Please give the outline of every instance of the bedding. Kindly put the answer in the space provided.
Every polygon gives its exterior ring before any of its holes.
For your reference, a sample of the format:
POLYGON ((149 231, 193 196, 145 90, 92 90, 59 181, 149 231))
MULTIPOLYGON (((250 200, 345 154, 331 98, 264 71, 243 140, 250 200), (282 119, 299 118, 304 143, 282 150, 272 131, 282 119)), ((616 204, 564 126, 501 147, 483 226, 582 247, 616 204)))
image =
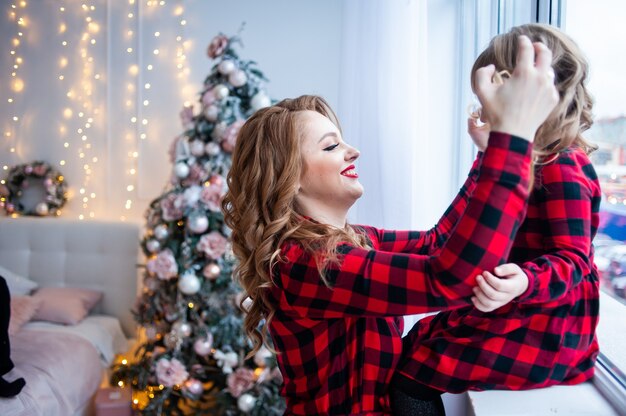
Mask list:
POLYGON ((114 317, 103 315, 90 315, 76 325, 61 325, 48 322, 38 321, 32 321, 23 326, 23 330, 36 330, 57 332, 77 335, 88 341, 95 347, 99 354, 103 365, 107 367, 112 363, 116 354, 127 352, 128 346, 128 341, 121 328, 119 321, 114 317))
POLYGON ((102 379, 103 369, 107 368, 116 354, 126 350, 126 339, 116 318, 94 315, 86 318, 75 326, 60 325, 47 322, 31 322, 23 326, 19 332, 11 338, 11 355, 16 367, 6 375, 8 379, 23 377, 26 381, 26 385, 20 394, 13 398, 0 400, 0 414, 4 416, 52 416, 84 414, 91 414, 92 398, 102 379))

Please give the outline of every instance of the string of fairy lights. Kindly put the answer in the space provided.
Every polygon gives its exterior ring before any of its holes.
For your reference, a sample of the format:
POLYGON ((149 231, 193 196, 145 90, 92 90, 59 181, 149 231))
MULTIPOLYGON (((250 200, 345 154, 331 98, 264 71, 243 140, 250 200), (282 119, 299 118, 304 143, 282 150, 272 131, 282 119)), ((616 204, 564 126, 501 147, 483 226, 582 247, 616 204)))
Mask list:
MULTIPOLYGON (((147 79, 157 70, 157 66, 164 63, 159 59, 163 54, 163 47, 158 46, 159 42, 166 45, 172 44, 170 39, 164 39, 164 32, 158 29, 151 33, 144 34, 148 36, 153 36, 156 46, 148 53, 142 53, 141 47, 145 44, 137 39, 134 29, 137 25, 136 18, 137 14, 148 17, 156 17, 155 21, 163 22, 159 16, 165 14, 168 10, 172 10, 171 15, 176 19, 175 42, 175 62, 179 84, 185 85, 182 89, 183 94, 188 94, 190 88, 187 84, 189 70, 186 59, 186 52, 189 42, 184 40, 183 29, 187 22, 184 16, 183 0, 179 0, 172 4, 168 4, 165 0, 147 0, 143 3, 138 3, 134 0, 128 0, 126 39, 126 52, 135 56, 134 63, 129 66, 128 73, 132 78, 127 81, 127 96, 124 103, 131 114, 129 120, 131 124, 125 134, 127 145, 127 169, 126 188, 127 196, 124 202, 124 209, 126 213, 132 209, 134 196, 136 195, 139 151, 139 142, 148 140, 149 134, 149 121, 147 108, 151 101, 150 96, 152 85, 147 79)), ((123 214, 119 219, 126 220, 127 216, 123 214)))
MULTIPOLYGON (((132 58, 128 68, 128 78, 126 84, 126 88, 125 107, 130 115, 129 122, 126 123, 126 130, 124 133, 127 153, 126 180, 126 193, 124 205, 125 212, 132 209, 134 192, 136 187, 137 163, 138 154, 136 143, 136 128, 138 109, 137 102, 138 78, 140 71, 137 63, 139 55, 139 45, 136 34, 136 16, 138 13, 138 5, 135 0, 128 0, 126 14, 126 31, 125 42, 126 52, 132 58)), ((126 215, 122 214, 121 219, 126 221, 126 215)))
MULTIPOLYGON (((101 104, 94 100, 94 92, 104 80, 102 74, 98 71, 94 56, 98 56, 94 49, 99 40, 100 25, 94 17, 96 13, 96 6, 87 2, 83 3, 69 2, 70 6, 79 10, 70 9, 66 3, 58 7, 59 19, 59 32, 62 52, 59 61, 59 81, 66 92, 67 106, 63 109, 59 132, 64 147, 69 153, 73 152, 83 171, 81 180, 74 181, 77 192, 71 192, 71 198, 78 198, 82 208, 78 215, 78 219, 95 218, 94 203, 97 196, 92 186, 92 175, 99 161, 98 156, 94 154, 91 130, 102 113, 101 104), (68 30, 68 20, 75 21, 78 14, 80 29, 73 31, 73 37, 68 30), (71 71, 73 75, 67 78, 65 73, 71 71), (74 61, 77 65, 70 66, 74 61), (77 33, 81 35, 75 39, 77 33)), ((61 166, 66 166, 70 158, 67 154, 57 162, 61 166)))
MULTIPOLYGON (((11 66, 10 69, 10 84, 8 96, 6 98, 9 110, 6 114, 7 118, 4 127, 3 135, 10 155, 13 156, 9 160, 13 163, 17 149, 17 133, 20 116, 16 110, 19 98, 25 87, 25 83, 20 76, 20 68, 24 63, 24 59, 20 53, 20 47, 23 43, 28 25, 27 14, 27 2, 24 0, 10 4, 8 15, 9 19, 13 24, 15 35, 10 38, 10 45, 9 50, 11 66)), ((2 171, 7 171, 10 167, 6 164, 2 166, 2 171)), ((4 184, 4 180, 0 180, 0 184, 4 184)))
MULTIPOLYGON (((106 131, 93 129, 107 124, 102 120, 105 115, 107 94, 98 93, 107 88, 107 54, 101 28, 106 11, 97 0, 86 1, 62 0, 56 3, 58 29, 56 41, 59 53, 56 77, 65 99, 58 111, 58 130, 56 136, 61 147, 60 157, 49 162, 63 170, 72 170, 77 177, 70 178, 70 201, 79 220, 97 217, 97 184, 102 182, 96 175, 107 174, 98 168, 100 161, 95 144, 104 139, 106 131)), ((164 64, 174 64, 178 84, 185 97, 190 97, 190 87, 187 82, 189 71, 186 54, 189 44, 184 38, 184 28, 187 23, 184 14, 183 0, 126 0, 123 46, 129 63, 125 76, 124 108, 128 117, 124 125, 124 144, 127 157, 124 166, 124 194, 120 220, 128 219, 137 198, 138 165, 140 142, 149 138, 149 107, 151 100, 152 85, 146 79, 152 78, 158 66, 160 70, 172 70, 164 64), (153 17, 154 26, 168 25, 168 35, 162 30, 140 32, 139 16, 153 17), (148 43, 156 45, 151 51, 141 49, 148 43), (172 18, 175 23, 172 37, 172 18)), ((14 25, 14 36, 10 37, 11 79, 9 92, 6 98, 9 107, 3 129, 4 143, 11 154, 16 155, 1 167, 6 172, 19 156, 18 129, 21 116, 15 105, 27 83, 19 77, 19 71, 25 60, 19 53, 29 23, 27 1, 23 0, 9 4, 9 18, 14 25)))

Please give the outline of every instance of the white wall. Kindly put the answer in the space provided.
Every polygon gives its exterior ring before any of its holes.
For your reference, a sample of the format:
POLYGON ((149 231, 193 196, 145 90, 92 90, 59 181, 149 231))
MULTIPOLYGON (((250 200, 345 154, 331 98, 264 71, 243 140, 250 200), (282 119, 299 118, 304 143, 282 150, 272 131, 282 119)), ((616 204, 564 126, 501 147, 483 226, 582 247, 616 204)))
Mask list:
POLYGON ((241 58, 254 60, 269 79, 268 90, 271 97, 279 99, 309 93, 324 95, 334 107, 338 100, 341 12, 341 2, 333 0, 301 1, 279 0, 229 0, 167 0, 164 5, 148 6, 147 0, 29 1, 24 8, 17 1, 1 0, 0 8, 0 129, 13 135, 0 141, 0 167, 42 159, 56 165, 65 175, 74 195, 64 210, 63 216, 75 217, 93 212, 95 218, 119 219, 123 215, 129 220, 140 221, 148 202, 159 194, 168 180, 170 169, 167 150, 173 137, 181 132, 178 114, 185 101, 195 102, 203 81, 212 64, 205 54, 206 46, 217 33, 236 34, 242 23, 247 22, 241 35, 245 48, 239 48, 241 58), (9 91, 15 56, 22 56, 23 62, 17 70, 17 77, 25 81, 25 89, 19 94, 9 91), (189 73, 178 78, 176 48, 183 40, 188 42, 185 51, 189 73), (26 19, 20 46, 13 48, 12 39, 17 37, 18 26, 9 17, 11 10, 26 19), (87 28, 86 17, 99 24, 99 30, 83 42, 80 38, 87 28), (72 117, 63 117, 66 108, 72 109, 72 117), (67 57, 67 65, 61 69, 60 59, 67 57), (88 129, 84 126, 88 117, 94 118, 88 129), (71 88, 75 94, 71 99, 65 95, 71 88), (12 120, 13 114, 21 115, 17 123, 12 120), (179 6, 184 6, 182 15, 176 15, 179 6), (81 57, 81 48, 87 51, 86 57, 81 57), (125 208, 127 200, 131 200, 130 209, 125 208), (137 73, 132 72, 132 65, 137 65, 137 73), (13 103, 6 102, 9 97, 15 98, 13 103), (135 177, 128 172, 136 168, 135 177), (84 208, 82 198, 88 198, 84 208), (91 172, 86 174, 85 163, 91 172))

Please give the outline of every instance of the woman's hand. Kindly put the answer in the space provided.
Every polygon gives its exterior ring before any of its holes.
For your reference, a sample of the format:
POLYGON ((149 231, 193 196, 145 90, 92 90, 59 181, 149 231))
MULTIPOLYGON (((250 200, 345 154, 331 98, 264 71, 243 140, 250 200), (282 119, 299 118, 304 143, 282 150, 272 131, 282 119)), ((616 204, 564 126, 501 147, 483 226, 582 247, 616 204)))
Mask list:
POLYGON ((489 134, 491 130, 490 123, 483 123, 479 125, 478 119, 473 117, 468 117, 468 132, 474 143, 480 151, 485 151, 488 143, 489 134))
POLYGON ((481 103, 483 110, 488 114, 492 130, 510 134, 533 141, 536 131, 547 118, 558 102, 559 96, 554 83, 554 71, 551 66, 552 58, 552 53, 543 43, 537 42, 533 44, 527 36, 520 36, 519 40, 516 66, 510 78, 504 83, 495 82, 493 78, 495 73, 494 64, 476 70, 476 93, 481 103))
POLYGON ((481 275, 476 277, 477 285, 474 289, 474 297, 472 297, 472 302, 477 309, 483 312, 490 312, 510 302, 517 297, 523 294, 528 289, 528 277, 518 265, 513 263, 508 263, 497 267, 493 270, 497 277, 486 271, 481 275))

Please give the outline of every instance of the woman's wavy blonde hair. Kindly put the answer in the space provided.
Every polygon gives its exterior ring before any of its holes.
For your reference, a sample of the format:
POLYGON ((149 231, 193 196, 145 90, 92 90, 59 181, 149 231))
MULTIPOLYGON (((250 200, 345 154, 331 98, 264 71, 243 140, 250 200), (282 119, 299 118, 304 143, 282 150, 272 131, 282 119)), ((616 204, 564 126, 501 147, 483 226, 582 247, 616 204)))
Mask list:
POLYGON ((517 55, 519 35, 527 35, 532 42, 542 41, 553 53, 552 65, 555 73, 555 83, 560 99, 556 107, 537 131, 533 145, 533 166, 549 162, 552 158, 546 156, 558 154, 573 145, 581 147, 588 155, 598 148, 584 139, 581 134, 593 124, 592 108, 593 100, 586 87, 588 72, 588 63, 575 42, 565 34, 552 26, 541 24, 527 24, 512 28, 509 32, 493 38, 486 49, 478 56, 471 70, 472 88, 476 87, 474 80, 476 71, 482 67, 493 64, 499 74, 509 74, 513 72, 517 55))
POLYGON ((231 228, 233 249, 238 261, 234 276, 252 302, 244 309, 244 301, 240 305, 246 312, 244 319, 244 330, 255 346, 248 356, 252 356, 266 342, 268 325, 275 313, 275 306, 269 300, 268 291, 273 286, 272 271, 277 262, 282 261, 280 254, 281 246, 288 240, 296 241, 314 257, 322 280, 328 286, 324 271, 329 263, 338 262, 337 246, 341 241, 368 248, 368 239, 362 231, 351 227, 341 229, 307 220, 299 214, 296 202, 300 178, 306 168, 301 155, 301 145, 303 130, 301 112, 314 111, 328 118, 341 131, 336 115, 325 100, 320 97, 307 95, 292 99, 287 99, 256 112, 246 121, 239 132, 232 156, 232 166, 227 177, 229 189, 224 198, 222 206, 226 224, 231 228), (264 318, 263 328, 258 329, 264 318))

